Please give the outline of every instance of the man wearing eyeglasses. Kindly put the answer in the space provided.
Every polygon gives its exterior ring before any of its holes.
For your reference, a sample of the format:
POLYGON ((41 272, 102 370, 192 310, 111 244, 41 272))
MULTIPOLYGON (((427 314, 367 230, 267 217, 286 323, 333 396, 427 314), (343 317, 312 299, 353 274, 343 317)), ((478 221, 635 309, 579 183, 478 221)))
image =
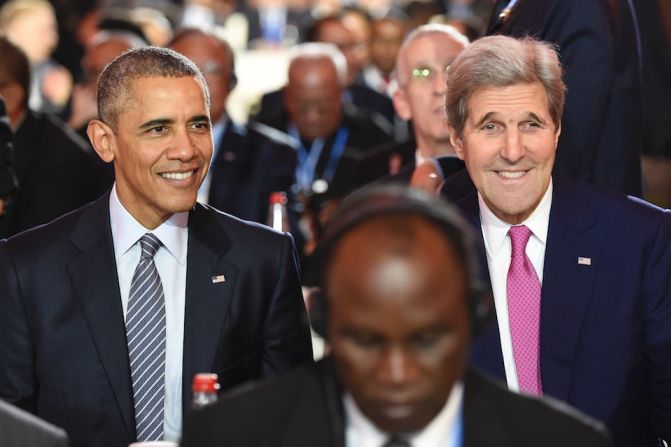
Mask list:
POLYGON ((469 43, 467 38, 450 25, 428 24, 417 28, 406 37, 398 54, 395 68, 397 88, 393 96, 394 107, 398 115, 405 120, 411 120, 415 140, 414 147, 408 148, 407 144, 382 145, 357 161, 356 172, 369 180, 389 174, 383 181, 399 182, 420 187, 435 193, 442 180, 463 169, 465 165, 457 157, 451 144, 445 116, 446 69, 457 56, 469 43), (388 157, 388 163, 379 164, 379 159, 388 157), (379 172, 380 166, 386 172, 379 172))

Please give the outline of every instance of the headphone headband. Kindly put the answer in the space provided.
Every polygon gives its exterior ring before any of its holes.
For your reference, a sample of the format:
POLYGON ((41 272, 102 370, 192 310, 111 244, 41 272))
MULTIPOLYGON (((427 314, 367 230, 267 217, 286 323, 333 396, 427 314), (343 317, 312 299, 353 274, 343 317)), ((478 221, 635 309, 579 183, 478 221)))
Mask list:
MULTIPOLYGON (((462 217, 457 209, 440 198, 434 197, 419 189, 412 189, 400 184, 383 184, 362 188, 346 198, 326 226, 322 237, 316 249, 308 272, 313 282, 323 287, 325 271, 335 245, 355 227, 371 219, 391 215, 411 215, 425 218, 435 223, 444 233, 457 252, 457 256, 462 256, 468 273, 469 307, 471 311, 473 329, 477 331, 490 312, 490 303, 485 301, 489 296, 489 281, 483 279, 480 273, 483 269, 478 261, 475 248, 477 244, 473 230, 462 217)), ((316 318, 311 318, 314 328, 323 335, 325 331, 323 322, 325 318, 327 308, 326 297, 320 294, 314 307, 316 318)))

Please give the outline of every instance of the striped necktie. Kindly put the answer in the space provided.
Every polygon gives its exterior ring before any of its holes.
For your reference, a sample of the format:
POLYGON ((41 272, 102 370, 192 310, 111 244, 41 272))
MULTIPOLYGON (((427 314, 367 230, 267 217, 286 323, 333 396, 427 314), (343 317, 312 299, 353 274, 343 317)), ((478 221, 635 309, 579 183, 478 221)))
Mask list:
POLYGON ((126 329, 134 399, 137 441, 161 440, 163 436, 164 392, 165 384, 165 352, 166 336, 165 301, 161 280, 155 265, 154 256, 162 244, 153 233, 147 233, 140 239, 141 257, 132 279, 130 290, 126 320, 126 329))

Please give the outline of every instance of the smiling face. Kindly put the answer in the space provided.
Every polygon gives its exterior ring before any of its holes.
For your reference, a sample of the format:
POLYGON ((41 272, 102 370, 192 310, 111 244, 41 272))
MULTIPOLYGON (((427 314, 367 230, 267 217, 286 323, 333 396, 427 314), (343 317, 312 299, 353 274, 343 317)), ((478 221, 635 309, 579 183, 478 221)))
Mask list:
POLYGON ((128 97, 113 129, 99 121, 89 126, 89 135, 97 151, 106 162, 114 161, 117 193, 122 204, 147 229, 153 229, 169 218, 173 213, 187 211, 195 204, 198 189, 207 172, 212 152, 212 140, 209 115, 204 91, 200 83, 192 76, 178 77, 145 77, 131 81, 128 97))
POLYGON ((448 34, 435 32, 418 37, 405 47, 399 58, 397 77, 400 85, 394 96, 394 103, 397 113, 405 120, 412 120, 417 146, 420 150, 427 151, 427 156, 437 155, 443 151, 439 148, 446 146, 450 148, 450 137, 445 114, 446 69, 464 48, 463 43, 457 41, 448 34))
POLYGON ((555 158, 560 129, 556 129, 549 112, 547 95, 540 82, 516 84, 504 87, 485 87, 475 91, 468 101, 467 116, 462 137, 453 135, 452 141, 459 156, 464 160, 470 176, 487 205, 497 217, 512 225, 521 223, 533 212, 548 188, 555 158))
POLYGON ((361 224, 344 236, 335 248, 326 277, 328 301, 328 334, 337 375, 360 409, 380 430, 391 432, 411 432, 423 429, 444 406, 455 382, 461 378, 465 372, 469 332, 469 324, 464 270, 446 236, 432 223, 421 217, 392 216, 376 218, 361 224))

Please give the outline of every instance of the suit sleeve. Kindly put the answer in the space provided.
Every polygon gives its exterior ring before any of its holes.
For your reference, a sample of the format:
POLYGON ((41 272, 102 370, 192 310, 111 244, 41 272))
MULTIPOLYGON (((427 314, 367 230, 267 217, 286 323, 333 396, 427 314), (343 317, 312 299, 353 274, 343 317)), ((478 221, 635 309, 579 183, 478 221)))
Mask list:
POLYGON ((35 382, 34 367, 34 350, 29 326, 15 266, 12 261, 8 242, 3 240, 0 244, 0 398, 31 412, 36 412, 36 400, 37 386, 35 382))
POLYGON ((667 441, 671 441, 671 213, 667 210, 664 214, 654 241, 643 279, 644 309, 644 324, 645 350, 649 367, 649 387, 652 405, 650 409, 651 419, 651 424, 656 434, 667 441))
POLYGON ((298 273, 296 252, 292 237, 285 233, 277 262, 277 276, 269 309, 264 322, 263 371, 264 376, 278 374, 292 369, 299 365, 312 362, 312 351, 309 326, 298 273))

